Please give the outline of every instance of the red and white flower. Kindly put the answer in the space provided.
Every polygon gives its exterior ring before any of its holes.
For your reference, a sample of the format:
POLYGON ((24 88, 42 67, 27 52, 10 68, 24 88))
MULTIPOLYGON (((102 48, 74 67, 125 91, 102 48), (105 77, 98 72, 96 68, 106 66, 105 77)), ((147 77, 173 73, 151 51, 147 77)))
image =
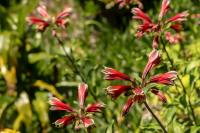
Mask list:
POLYGON ((87 96, 87 88, 88 88, 87 84, 83 83, 79 85, 78 90, 78 95, 79 109, 77 110, 73 109, 69 104, 66 104, 62 102, 58 99, 54 97, 53 97, 49 99, 49 103, 51 106, 50 110, 58 110, 65 111, 71 114, 65 116, 62 118, 58 119, 55 123, 56 126, 61 127, 66 126, 72 123, 77 123, 79 124, 74 127, 77 129, 81 127, 80 124, 84 125, 82 126, 86 128, 87 128, 90 126, 94 125, 94 121, 91 116, 93 112, 94 113, 101 112, 101 110, 105 107, 103 103, 94 103, 86 107, 84 106, 85 100, 87 96))
POLYGON ((174 80, 177 78, 177 72, 175 71, 169 71, 169 72, 162 74, 156 75, 152 77, 151 76, 150 83, 154 83, 168 85, 172 85, 174 80))

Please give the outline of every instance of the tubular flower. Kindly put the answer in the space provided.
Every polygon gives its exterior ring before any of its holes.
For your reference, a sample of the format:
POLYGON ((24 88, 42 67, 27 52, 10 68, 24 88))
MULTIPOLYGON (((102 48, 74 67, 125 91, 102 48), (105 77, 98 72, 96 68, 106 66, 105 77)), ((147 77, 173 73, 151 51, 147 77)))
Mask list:
MULTIPOLYGON (((142 10, 138 8, 133 8, 132 11, 133 15, 134 13, 133 19, 142 20, 142 24, 139 25, 137 29, 136 36, 138 38, 143 36, 145 32, 146 33, 153 32, 154 34, 154 38, 152 46, 155 50, 156 49, 158 48, 157 44, 159 43, 159 39, 157 38, 160 38, 161 32, 165 32, 164 28, 165 29, 169 28, 166 26, 170 23, 171 25, 173 25, 169 27, 175 30, 175 31, 180 30, 180 25, 179 23, 186 20, 187 15, 188 17, 188 12, 186 11, 179 13, 172 17, 168 19, 164 20, 163 19, 163 18, 166 14, 169 8, 170 0, 163 0, 162 3, 160 12, 158 17, 158 21, 157 23, 153 23, 149 16, 145 14, 142 10), (171 24, 171 23, 175 22, 175 24, 171 24), (156 38, 156 42, 155 44, 155 40, 156 38)), ((169 41, 168 39, 167 41, 169 41)))
POLYGON ((166 35, 166 40, 171 44, 175 44, 180 42, 182 39, 181 35, 177 33, 173 35, 172 36, 170 32, 166 32, 165 37, 166 35))
POLYGON ((46 30, 45 29, 51 25, 54 25, 55 24, 62 27, 63 28, 65 28, 65 26, 67 23, 68 22, 67 19, 71 14, 72 11, 71 8, 67 7, 55 17, 55 21, 54 18, 54 16, 50 16, 46 9, 47 8, 43 5, 42 5, 37 8, 37 12, 39 13, 40 17, 32 16, 27 17, 27 21, 32 25, 36 25, 37 30, 42 31, 42 32, 46 30))
POLYGON ((71 114, 65 116, 62 118, 58 119, 55 123, 55 124, 57 127, 61 127, 66 126, 72 123, 78 123, 75 128, 79 127, 80 128, 82 124, 82 127, 87 128, 90 126, 94 125, 94 121, 91 116, 92 113, 101 112, 101 110, 105 107, 103 103, 94 103, 86 107, 84 105, 85 100, 87 96, 87 84, 83 83, 79 85, 78 90, 78 95, 79 109, 77 110, 73 109, 69 104, 66 104, 62 102, 58 99, 54 97, 53 97, 49 99, 49 103, 51 106, 50 110, 60 110, 65 111, 71 114))
POLYGON ((105 75, 104 79, 109 80, 125 80, 133 82, 135 81, 128 76, 127 75, 120 72, 112 68, 107 67, 106 66, 102 72, 102 73, 106 74, 105 75))
POLYGON ((148 61, 145 67, 142 75, 142 79, 145 80, 146 77, 149 72, 160 63, 161 58, 159 52, 158 51, 154 49, 154 51, 153 49, 151 53, 150 53, 148 61))
MULTIPOLYGON (((122 114, 123 116, 127 114, 132 106, 134 105, 132 104, 143 102, 146 100, 146 95, 143 90, 143 88, 147 86, 151 83, 153 83, 169 85, 173 84, 173 82, 176 78, 177 77, 177 73, 174 71, 170 71, 166 73, 157 75, 156 76, 152 76, 149 81, 147 80, 146 79, 148 73, 159 64, 161 59, 160 56, 159 52, 155 49, 149 54, 149 58, 142 75, 142 81, 140 85, 136 84, 139 82, 130 82, 133 84, 129 85, 122 85, 108 86, 106 90, 108 95, 112 97, 114 99, 118 98, 121 94, 125 93, 128 94, 129 97, 122 110, 122 114)), ((130 77, 112 68, 105 67, 103 71, 102 71, 105 75, 105 79, 110 80, 125 80, 132 81, 130 77)), ((152 88, 148 89, 154 94, 158 96, 161 101, 165 102, 167 101, 166 98, 163 93, 158 90, 152 88)))
POLYGON ((174 80, 177 78, 177 72, 175 71, 169 71, 169 72, 162 74, 161 74, 151 77, 150 82, 151 83, 155 83, 167 85, 172 85, 174 80))
POLYGON ((129 86, 120 85, 116 86, 109 86, 107 89, 107 94, 111 96, 114 100, 115 99, 123 93, 124 93, 131 89, 133 87, 129 86))
POLYGON ((122 116, 126 115, 128 113, 134 102, 134 99, 131 97, 130 97, 125 104, 122 110, 122 116))
POLYGON ((164 94, 160 91, 156 89, 151 89, 151 92, 156 95, 157 95, 160 100, 165 103, 167 102, 167 100, 164 94))

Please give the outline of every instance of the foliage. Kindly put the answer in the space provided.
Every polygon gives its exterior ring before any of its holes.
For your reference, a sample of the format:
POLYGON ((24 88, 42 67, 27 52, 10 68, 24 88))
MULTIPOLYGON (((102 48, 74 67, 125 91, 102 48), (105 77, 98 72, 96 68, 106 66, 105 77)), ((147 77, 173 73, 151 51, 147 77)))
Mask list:
MULTIPOLYGON (((87 103, 94 103, 95 100, 103 102, 106 106, 104 112, 99 114, 94 119, 96 127, 90 131, 97 133, 104 132, 109 133, 114 132, 118 133, 131 132, 138 133, 161 132, 162 130, 143 104, 135 104, 130 110, 126 117, 121 116, 122 105, 124 104, 125 95, 113 101, 106 93, 105 88, 111 83, 104 80, 101 72, 104 66, 115 68, 135 78, 139 81, 143 70, 148 60, 148 52, 150 54, 153 36, 146 36, 140 39, 135 38, 136 29, 138 22, 131 19, 132 15, 130 12, 131 7, 136 7, 137 3, 126 7, 119 9, 117 4, 112 6, 106 5, 112 0, 79 0, 75 1, 71 0, 66 1, 58 0, 53 1, 25 0, 4 0, 0 2, 0 132, 5 133, 26 132, 73 132, 73 125, 67 126, 63 128, 56 128, 52 123, 65 114, 61 112, 49 111, 48 97, 54 96, 65 102, 73 105, 77 104, 77 85, 82 82, 81 77, 74 73, 72 65, 65 56, 64 52, 58 41, 53 37, 50 28, 43 32, 37 32, 36 27, 27 24, 26 17, 35 12, 38 5, 42 3, 46 3, 48 10, 51 14, 55 14, 64 8, 65 4, 73 8, 73 13, 70 19, 68 27, 63 32, 60 28, 57 36, 62 36, 64 41, 64 47, 69 55, 72 55, 78 67, 82 72, 89 87, 89 94, 87 98, 87 103)), ((161 85, 156 87, 164 92, 167 99, 167 103, 162 103, 152 94, 148 94, 148 103, 165 126, 169 133, 196 133, 200 131, 200 44, 200 39, 199 18, 191 16, 199 13, 200 0, 183 0, 181 1, 171 1, 171 6, 170 15, 181 11, 188 10, 189 14, 188 20, 184 22, 183 29, 180 33, 182 37, 182 41, 176 44, 167 44, 166 48, 174 62, 177 71, 186 89, 186 94, 184 93, 180 83, 176 81, 174 86, 167 87, 161 85), (193 112, 187 103, 191 101, 193 112), (196 120, 195 124, 192 114, 196 120)), ((151 4, 147 4, 142 0, 144 11, 148 13, 154 21, 157 16, 154 14, 159 14, 161 0, 157 0, 147 1, 151 4)), ((170 64, 165 53, 161 49, 162 59, 162 63, 150 74, 162 73, 171 70, 170 64)), ((122 82, 114 80, 113 84, 122 82)))

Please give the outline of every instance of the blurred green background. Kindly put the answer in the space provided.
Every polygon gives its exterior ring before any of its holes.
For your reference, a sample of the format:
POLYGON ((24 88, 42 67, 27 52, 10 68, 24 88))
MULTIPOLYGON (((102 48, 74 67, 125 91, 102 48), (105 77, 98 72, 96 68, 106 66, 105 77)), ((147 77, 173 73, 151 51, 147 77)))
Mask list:
MULTIPOLYGON (((105 115, 99 114, 95 117, 96 128, 91 131, 97 133, 103 132, 108 133, 159 133, 162 131, 154 119, 142 104, 137 104, 132 107, 129 114, 125 118, 121 116, 121 110, 126 100, 125 96, 121 96, 116 100, 112 100, 105 92, 105 88, 112 83, 104 80, 101 71, 104 66, 112 67, 136 78, 139 78, 147 62, 148 53, 151 51, 152 37, 146 36, 140 39, 135 38, 136 27, 139 23, 132 19, 131 8, 138 6, 135 2, 128 7, 120 9, 115 5, 114 0, 48 0, 41 1, 37 0, 0 0, 0 132, 11 133, 17 131, 24 133, 36 133, 73 132, 72 125, 62 128, 56 128, 52 123, 66 113, 63 112, 49 111, 48 97, 53 95, 66 102, 76 106, 77 92, 77 86, 81 81, 80 77, 74 74, 62 51, 55 38, 52 37, 50 29, 42 33, 36 31, 34 27, 30 27, 26 21, 26 17, 35 12, 38 5, 43 4, 47 5, 48 11, 52 14, 59 12, 67 5, 73 8, 73 13, 70 20, 70 24, 64 32, 65 48, 73 50, 73 55, 83 74, 87 81, 89 87, 98 99, 106 104, 105 115)), ((178 82, 176 87, 158 86, 166 94, 168 101, 166 104, 162 104, 155 95, 148 95, 148 102, 157 115, 168 129, 169 133, 195 133, 200 132, 200 31, 199 18, 191 16, 200 13, 200 0, 173 0, 168 14, 169 16, 182 11, 188 10, 190 14, 188 21, 184 22, 183 31, 180 33, 183 38, 181 43, 172 45, 168 43, 167 47, 187 90, 187 96, 186 100, 183 91, 178 82), (198 124, 194 123, 191 115, 191 111, 186 104, 189 99, 191 103, 198 124)), ((143 10, 149 14, 153 20, 158 18, 161 0, 140 0, 143 5, 143 10)), ((170 65, 164 53, 162 55, 162 62, 159 66, 152 74, 170 70, 170 65)), ((86 102, 90 103, 95 102, 90 93, 86 102)))

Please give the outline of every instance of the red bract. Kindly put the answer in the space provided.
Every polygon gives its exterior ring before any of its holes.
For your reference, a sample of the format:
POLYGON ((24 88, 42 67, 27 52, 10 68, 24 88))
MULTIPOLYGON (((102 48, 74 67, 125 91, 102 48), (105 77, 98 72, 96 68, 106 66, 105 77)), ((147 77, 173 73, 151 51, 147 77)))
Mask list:
POLYGON ((111 96, 114 100, 115 99, 123 93, 124 93, 131 89, 133 87, 129 86, 120 85, 116 86, 109 86, 107 89, 107 94, 111 96))
POLYGON ((157 95, 160 100, 165 103, 167 102, 167 100, 164 94, 160 91, 156 89, 151 89, 151 92, 156 95, 157 95))
POLYGON ((172 85, 174 80, 177 78, 177 72, 175 71, 169 71, 169 72, 162 74, 161 74, 151 77, 150 82, 151 83, 155 83, 167 85, 172 85))
POLYGON ((58 99, 53 97, 51 98, 50 98, 49 102, 51 106, 50 110, 62 110, 67 112, 71 114, 66 116, 65 116, 62 118, 58 119, 55 123, 55 125, 59 127, 66 126, 71 123, 74 123, 75 121, 76 125, 75 128, 77 129, 81 127, 80 124, 81 124, 86 128, 92 125, 94 125, 94 122, 91 116, 92 113, 101 112, 101 111, 104 107, 104 104, 102 103, 96 103, 89 105, 86 109, 84 105, 84 104, 87 94, 87 84, 83 83, 79 85, 78 91, 78 95, 79 109, 77 110, 73 109, 69 104, 66 104, 62 102, 58 99))
POLYGON ((106 67, 105 67, 103 71, 102 71, 105 75, 104 79, 109 80, 125 80, 133 82, 135 81, 128 76, 127 75, 120 72, 112 68, 106 67))
POLYGON ((62 27, 63 28, 65 28, 65 26, 67 22, 66 18, 68 18, 70 16, 71 12, 71 8, 66 8, 55 17, 54 16, 50 16, 47 11, 45 6, 44 5, 37 7, 37 12, 39 13, 40 17, 37 17, 33 16, 27 17, 28 22, 33 25, 36 25, 38 30, 40 31, 44 31, 45 29, 51 25, 54 25, 55 24, 62 27), (55 20, 54 22, 54 18, 56 18, 55 20))
POLYGON ((144 70, 142 75, 142 79, 145 80, 146 77, 149 72, 150 71, 159 64, 161 59, 160 55, 158 51, 154 49, 154 51, 153 49, 149 56, 149 58, 144 70))
MULTIPOLYGON (((142 20, 143 23, 138 26, 136 34, 136 37, 141 37, 145 34, 143 33, 154 33, 154 40, 152 46, 154 48, 158 48, 157 44, 159 43, 159 39, 161 35, 161 32, 165 32, 165 29, 169 28, 167 26, 168 23, 177 22, 181 22, 185 20, 188 15, 188 13, 187 11, 180 13, 179 13, 173 17, 170 18, 166 20, 163 20, 164 15, 166 14, 169 8, 169 6, 170 0, 163 0, 160 12, 157 23, 153 23, 149 16, 147 15, 138 8, 133 8, 132 11, 133 15, 134 13, 133 19, 137 19, 142 20)), ((169 27, 175 29, 177 32, 178 28, 180 31, 180 24, 176 24, 176 23, 172 25, 174 26, 169 27)))

